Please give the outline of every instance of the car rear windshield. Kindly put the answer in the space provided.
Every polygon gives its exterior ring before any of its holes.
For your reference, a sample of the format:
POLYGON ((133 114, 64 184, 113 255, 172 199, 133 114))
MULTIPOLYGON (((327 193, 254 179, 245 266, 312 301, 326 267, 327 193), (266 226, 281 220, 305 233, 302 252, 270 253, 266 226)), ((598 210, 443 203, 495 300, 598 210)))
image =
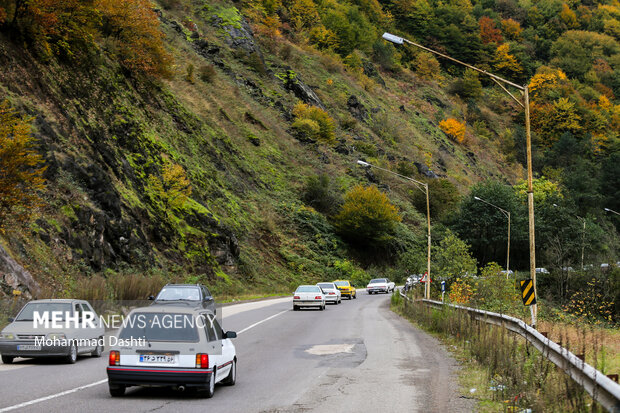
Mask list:
POLYGON ((323 289, 334 289, 334 285, 330 283, 322 283, 317 285, 323 289))
POLYGON ((157 300, 162 301, 174 301, 181 300, 200 301, 200 289, 197 287, 171 287, 169 286, 162 289, 157 297, 157 300))
POLYGON ((119 334, 119 339, 143 339, 149 341, 199 342, 197 327, 204 328, 204 321, 192 314, 182 313, 133 313, 128 318, 123 321, 123 327, 119 334))
POLYGON ((384 279, 372 279, 370 282, 370 284, 375 283, 383 283, 387 282, 387 279, 383 278, 384 279))
POLYGON ((349 283, 346 281, 337 281, 336 280, 335 285, 340 286, 349 286, 349 283))
POLYGON ((57 319, 60 321, 64 321, 65 315, 67 313, 71 314, 72 308, 70 303, 28 303, 21 311, 18 315, 15 321, 33 321, 36 313, 39 317, 43 317, 44 312, 48 312, 48 317, 52 317, 52 313, 58 313, 57 319))
POLYGON ((316 286, 301 286, 295 291, 298 292, 320 292, 320 288, 316 286))

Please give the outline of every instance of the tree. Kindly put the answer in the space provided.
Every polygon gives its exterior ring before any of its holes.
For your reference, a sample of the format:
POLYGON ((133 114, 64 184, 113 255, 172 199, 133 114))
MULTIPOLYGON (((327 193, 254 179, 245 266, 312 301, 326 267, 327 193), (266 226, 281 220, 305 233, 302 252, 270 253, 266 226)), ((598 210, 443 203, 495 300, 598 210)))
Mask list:
POLYGON ((501 22, 502 29, 505 36, 509 39, 515 41, 520 41, 523 30, 519 22, 511 18, 507 19, 503 19, 501 22))
POLYGON ((45 188, 45 181, 43 175, 46 168, 43 164, 43 158, 35 149, 35 140, 31 134, 31 124, 32 118, 20 117, 15 110, 11 108, 10 103, 6 100, 0 104, 0 231, 4 229, 9 218, 19 221, 23 221, 29 216, 33 209, 41 203, 41 199, 38 193, 45 188))
POLYGON ((421 77, 425 79, 432 80, 439 80, 442 78, 441 73, 441 67, 439 63, 432 53, 422 52, 418 53, 413 64, 415 68, 416 73, 421 77))
POLYGON ((335 227, 342 236, 354 244, 364 247, 382 246, 386 245, 394 231, 396 224, 402 220, 396 207, 391 203, 386 195, 378 190, 376 186, 370 186, 366 187, 359 185, 351 189, 345 196, 345 201, 339 212, 334 218, 335 227))
POLYGON ((157 15, 153 10, 150 0, 96 0, 96 8, 101 11, 103 17, 102 30, 104 34, 115 39, 119 57, 121 64, 130 70, 153 76, 160 76, 167 77, 171 75, 173 59, 164 46, 164 35, 159 29, 159 20, 157 15))
POLYGON ((342 195, 330 179, 329 175, 325 174, 313 176, 307 178, 303 194, 303 199, 306 204, 313 207, 318 211, 330 215, 336 212, 339 208, 342 202, 342 195))
POLYGON ((439 122, 439 126, 442 131, 447 135, 459 143, 463 143, 465 136, 466 125, 452 118, 450 118, 439 122))
POLYGON ((479 21, 480 31, 480 36, 483 43, 486 44, 493 42, 499 44, 503 41, 501 31, 497 28, 494 20, 486 16, 482 16, 479 21))
POLYGON ((322 142, 330 144, 335 142, 336 138, 334 130, 335 126, 334 120, 323 110, 318 107, 309 105, 302 102, 298 102, 293 109, 293 114, 295 117, 292 127, 305 135, 305 137, 315 140, 321 140, 322 142))
POLYGON ((458 278, 476 275, 476 261, 471 255, 469 251, 469 246, 462 240, 458 238, 455 234, 448 230, 447 235, 441 241, 439 245, 433 247, 432 273, 435 273, 434 279, 445 280, 450 284, 458 278))
POLYGON ((482 85, 479 79, 479 75, 477 71, 468 68, 465 71, 463 78, 455 81, 452 86, 451 89, 452 92, 457 94, 464 99, 468 100, 472 99, 474 100, 479 98, 482 94, 482 85))
MULTIPOLYGON (((448 213, 455 209, 458 204, 460 196, 456 187, 453 183, 446 179, 432 179, 427 181, 430 195, 429 200, 431 216, 434 219, 440 219, 448 213)), ((416 208, 423 213, 426 213, 426 195, 422 191, 414 190, 412 200, 416 208)))
POLYGON ((498 47, 495 54, 495 68, 501 72, 504 72, 517 77, 523 72, 523 69, 515 57, 515 56, 509 53, 510 49, 510 45, 506 43, 499 46, 498 47))
POLYGON ((551 64, 559 67, 570 76, 583 80, 585 75, 592 67, 595 61, 599 59, 610 63, 616 60, 620 52, 620 44, 613 37, 603 34, 585 31, 572 30, 566 32, 555 41, 551 48, 551 64))

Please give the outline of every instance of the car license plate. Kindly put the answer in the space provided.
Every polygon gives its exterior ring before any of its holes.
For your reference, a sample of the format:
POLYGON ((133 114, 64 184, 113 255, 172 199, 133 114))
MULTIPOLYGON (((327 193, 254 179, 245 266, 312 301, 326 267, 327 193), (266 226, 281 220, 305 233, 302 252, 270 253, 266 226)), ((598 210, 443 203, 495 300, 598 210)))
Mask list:
POLYGON ((160 363, 171 364, 175 362, 175 360, 174 356, 166 355, 140 355, 140 362, 147 363, 160 363))
POLYGON ((39 351, 41 350, 41 346, 37 345, 18 345, 17 348, 17 350, 31 351, 39 351))

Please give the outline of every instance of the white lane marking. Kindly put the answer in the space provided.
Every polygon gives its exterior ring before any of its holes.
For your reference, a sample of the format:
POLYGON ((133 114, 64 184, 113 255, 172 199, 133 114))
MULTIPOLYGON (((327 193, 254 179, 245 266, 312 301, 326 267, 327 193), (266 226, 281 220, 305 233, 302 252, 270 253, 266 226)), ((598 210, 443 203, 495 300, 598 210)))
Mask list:
POLYGON ((267 318, 257 322, 249 326, 238 332, 237 333, 237 334, 241 334, 251 329, 252 328, 257 326, 280 315, 289 311, 290 310, 285 310, 278 313, 267 318))
POLYGON ((0 409, 0 413, 2 413, 26 407, 34 404, 52 399, 76 392, 81 390, 99 385, 107 382, 109 380, 105 379, 96 382, 81 386, 65 391, 55 394, 37 399, 0 409))
MULTIPOLYGON (((38 403, 59 397, 69 394, 74 393, 81 390, 99 385, 107 382, 109 380, 105 379, 100 381, 78 387, 72 389, 48 396, 4 408, 0 408, 0 413, 2 413, 22 408, 38 403)), ((236 334, 240 334, 249 330, 286 312, 290 310, 285 310, 262 320, 255 323, 245 328, 236 334)))

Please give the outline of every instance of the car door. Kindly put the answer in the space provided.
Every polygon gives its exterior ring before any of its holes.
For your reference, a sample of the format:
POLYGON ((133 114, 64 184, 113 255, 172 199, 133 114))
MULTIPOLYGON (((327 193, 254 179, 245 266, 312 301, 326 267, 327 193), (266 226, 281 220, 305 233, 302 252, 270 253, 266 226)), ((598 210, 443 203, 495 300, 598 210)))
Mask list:
POLYGON ((215 317, 212 313, 201 313, 205 321, 204 326, 207 339, 206 347, 206 351, 209 356, 209 361, 210 367, 216 367, 216 382, 227 376, 222 376, 222 371, 218 368, 226 363, 222 350, 221 329, 215 317))
POLYGON ((82 302, 81 305, 83 310, 85 322, 84 327, 86 337, 90 340, 98 340, 100 336, 104 336, 104 330, 100 327, 99 323, 99 319, 96 313, 93 309, 88 302, 82 302), (87 322, 89 319, 92 320, 92 327, 91 323, 87 322))
POLYGON ((214 328, 217 336, 221 351, 220 356, 220 362, 218 362, 217 380, 221 380, 225 379, 228 375, 232 366, 232 362, 235 355, 234 347, 230 339, 223 339, 224 333, 217 319, 214 319, 214 328))

